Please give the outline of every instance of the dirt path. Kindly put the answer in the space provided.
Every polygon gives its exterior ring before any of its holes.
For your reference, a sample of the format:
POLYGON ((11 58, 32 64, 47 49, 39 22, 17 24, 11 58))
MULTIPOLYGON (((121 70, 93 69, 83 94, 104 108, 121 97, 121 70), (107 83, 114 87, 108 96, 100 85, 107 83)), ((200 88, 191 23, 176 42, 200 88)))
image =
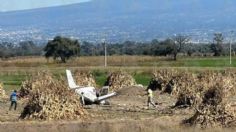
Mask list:
POLYGON ((79 132, 77 131, 84 132, 95 132, 93 131, 100 132, 133 132, 131 131, 138 132, 156 132, 160 131, 165 132, 188 132, 207 131, 218 132, 222 131, 235 132, 236 130, 236 129, 232 128, 230 129, 214 128, 202 130, 198 128, 188 127, 184 127, 180 125, 179 124, 179 123, 182 118, 177 116, 175 118, 166 116, 161 117, 157 118, 135 120, 131 119, 124 119, 126 120, 121 119, 117 119, 113 120, 113 119, 101 121, 87 121, 83 122, 79 121, 71 121, 65 122, 67 121, 55 122, 22 122, 12 123, 14 122, 8 123, 0 123, 0 131, 3 132, 10 132, 14 131, 21 132, 79 132))

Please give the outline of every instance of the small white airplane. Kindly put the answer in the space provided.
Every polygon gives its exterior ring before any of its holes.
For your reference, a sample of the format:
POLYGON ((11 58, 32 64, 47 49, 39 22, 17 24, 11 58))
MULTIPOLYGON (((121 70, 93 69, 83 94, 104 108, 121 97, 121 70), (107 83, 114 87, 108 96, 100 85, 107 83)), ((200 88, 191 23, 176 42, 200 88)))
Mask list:
POLYGON ((70 70, 66 70, 66 73, 69 87, 71 90, 75 90, 76 93, 81 97, 82 101, 85 105, 90 104, 107 104, 107 103, 106 99, 110 98, 116 95, 117 94, 116 92, 108 93, 109 91, 109 87, 106 86, 101 89, 98 93, 94 87, 80 86, 76 85, 76 84, 72 76, 72 74, 70 70))

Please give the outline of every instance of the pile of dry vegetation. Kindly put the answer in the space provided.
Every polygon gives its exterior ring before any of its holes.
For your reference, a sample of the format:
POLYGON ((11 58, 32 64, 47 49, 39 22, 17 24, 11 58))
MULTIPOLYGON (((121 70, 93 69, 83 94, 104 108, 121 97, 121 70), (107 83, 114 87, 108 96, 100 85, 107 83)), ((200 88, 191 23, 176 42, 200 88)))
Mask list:
POLYGON ((0 81, 0 97, 5 97, 6 95, 5 94, 5 90, 3 89, 3 85, 0 81))
POLYGON ((23 84, 20 91, 20 95, 22 96, 24 95, 28 95, 29 99, 20 116, 21 119, 36 119, 45 120, 74 119, 81 119, 86 118, 87 114, 87 113, 81 106, 79 97, 72 91, 68 90, 67 86, 64 84, 66 84, 62 79, 58 80, 54 79, 51 75, 45 72, 43 73, 38 73, 38 75, 34 76, 29 80, 23 83, 23 84))
MULTIPOLYGON (((163 93, 167 93, 177 97, 177 102, 176 102, 174 107, 193 107, 198 106, 201 102, 205 92, 206 91, 213 86, 214 82, 215 82, 221 77, 225 78, 236 79, 235 74, 232 73, 227 71, 223 72, 219 72, 207 71, 199 73, 194 73, 196 74, 186 71, 182 71, 163 69, 165 70, 160 70, 153 73, 153 77, 148 87, 154 90, 158 89, 162 91, 163 93)), ((232 85, 236 87, 236 84, 232 84, 232 85)))
POLYGON ((118 72, 114 72, 109 75, 105 83, 105 86, 109 86, 112 90, 116 91, 122 89, 124 87, 136 85, 136 81, 135 80, 132 76, 125 72, 121 71, 116 71, 118 72))
POLYGON ((196 113, 189 119, 184 122, 192 125, 200 125, 201 127, 214 126, 228 126, 236 121, 236 109, 231 104, 231 97, 235 96, 236 80, 236 73, 232 71, 207 71, 194 74, 186 71, 163 70, 158 71, 154 72, 152 81, 148 87, 154 90, 158 89, 164 93, 168 93, 176 97, 177 99, 174 107, 191 107, 196 109, 196 113))
POLYGON ((222 74, 220 73, 207 71, 203 73, 194 74, 189 72, 181 72, 178 76, 174 84, 174 86, 177 88, 173 89, 176 91, 172 91, 177 97, 177 102, 175 103, 175 107, 184 107, 182 106, 189 107, 194 107, 198 106, 201 102, 205 92, 206 91, 211 87, 212 87, 213 82, 217 81, 215 80, 222 76, 222 74))
POLYGON ((87 71, 81 71, 77 70, 75 73, 75 79, 77 84, 81 86, 89 86, 96 87, 96 83, 94 77, 91 72, 87 71))
POLYGON ((153 73, 153 77, 148 87, 149 88, 153 90, 161 90, 163 94, 164 93, 167 93, 177 97, 177 102, 176 102, 174 107, 183 107, 192 106, 196 104, 199 99, 200 94, 199 96, 201 90, 196 86, 200 85, 197 83, 197 79, 196 75, 186 71, 181 71, 164 69, 162 70, 156 71, 153 73))
MULTIPOLYGON (((153 90, 157 90, 166 91, 167 93, 166 87, 169 85, 171 86, 174 85, 172 81, 173 77, 174 79, 178 73, 176 70, 167 69, 164 69, 156 71, 153 73, 152 81, 151 79, 149 86, 147 87, 150 88, 153 90)), ((168 93, 172 93, 171 92, 173 88, 174 87, 170 87, 170 92, 169 90, 168 93)))
POLYGON ((32 86, 33 82, 33 80, 27 80, 23 82, 22 82, 19 92, 19 97, 22 98, 28 97, 30 92, 34 90, 32 89, 35 87, 32 86))
POLYGON ((229 126, 236 121, 236 108, 232 106, 230 100, 228 99, 234 95, 235 80, 229 76, 221 76, 209 83, 211 85, 209 89, 205 91, 203 96, 202 98, 202 102, 196 108, 196 113, 190 118, 183 122, 192 125, 199 125, 204 128, 206 127, 219 126, 227 127, 229 126))

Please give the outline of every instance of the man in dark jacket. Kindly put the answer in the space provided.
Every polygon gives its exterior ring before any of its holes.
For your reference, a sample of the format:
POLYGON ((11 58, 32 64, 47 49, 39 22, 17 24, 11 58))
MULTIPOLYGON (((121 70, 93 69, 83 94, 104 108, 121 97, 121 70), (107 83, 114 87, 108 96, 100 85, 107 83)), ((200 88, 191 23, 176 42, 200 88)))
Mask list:
POLYGON ((11 93, 10 98, 11 104, 9 110, 11 110, 13 106, 14 105, 15 105, 14 108, 15 111, 17 107, 17 91, 15 90, 11 93))

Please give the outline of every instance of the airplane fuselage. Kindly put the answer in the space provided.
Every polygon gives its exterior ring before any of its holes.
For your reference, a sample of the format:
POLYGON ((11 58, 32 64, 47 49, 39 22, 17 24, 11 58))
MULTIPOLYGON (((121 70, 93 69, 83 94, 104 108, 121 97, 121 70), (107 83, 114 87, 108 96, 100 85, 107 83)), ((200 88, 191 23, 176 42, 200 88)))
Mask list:
POLYGON ((76 89, 75 92, 82 97, 83 96, 86 102, 91 102, 92 103, 97 101, 97 97, 96 90, 94 87, 82 87, 84 88, 76 89))
MULTIPOLYGON (((72 76, 72 74, 70 70, 66 70, 66 72, 68 83, 70 89, 75 91, 82 99, 83 97, 83 103, 87 104, 91 104, 95 103, 100 104, 104 104, 106 99, 110 98, 116 95, 116 93, 115 92, 111 93, 101 94, 101 96, 97 95, 97 92, 95 88, 94 87, 86 86, 82 86, 76 85, 74 80, 72 76)), ((108 87, 103 87, 102 90, 105 90, 109 88, 110 87, 106 88, 108 87)))

